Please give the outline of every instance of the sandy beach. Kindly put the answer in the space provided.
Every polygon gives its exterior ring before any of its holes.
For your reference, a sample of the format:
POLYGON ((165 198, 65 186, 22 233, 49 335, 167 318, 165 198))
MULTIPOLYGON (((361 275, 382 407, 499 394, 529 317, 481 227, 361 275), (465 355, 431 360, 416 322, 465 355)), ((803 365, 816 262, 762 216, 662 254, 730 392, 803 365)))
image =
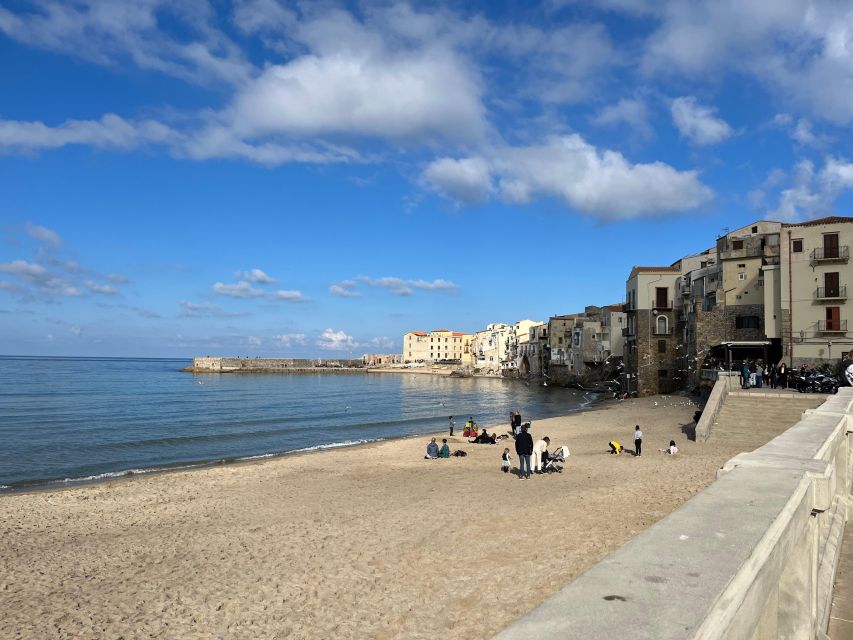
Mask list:
POLYGON ((421 437, 273 459, 268 461, 149 476, 88 486, 0 497, 0 638, 486 638, 540 602, 639 531, 658 520, 714 480, 715 470, 737 451, 720 445, 689 442, 682 431, 696 409, 680 397, 609 402, 592 411, 534 422, 533 437, 551 436, 552 449, 565 443, 572 451, 565 472, 523 480, 500 472, 502 446, 472 445, 459 437, 451 438, 451 449, 464 448, 468 457, 429 461, 423 459, 427 438, 421 437), (630 446, 635 423, 645 431, 644 456, 609 456, 605 445, 613 437, 630 446), (675 438, 682 452, 673 458, 656 451, 675 438))

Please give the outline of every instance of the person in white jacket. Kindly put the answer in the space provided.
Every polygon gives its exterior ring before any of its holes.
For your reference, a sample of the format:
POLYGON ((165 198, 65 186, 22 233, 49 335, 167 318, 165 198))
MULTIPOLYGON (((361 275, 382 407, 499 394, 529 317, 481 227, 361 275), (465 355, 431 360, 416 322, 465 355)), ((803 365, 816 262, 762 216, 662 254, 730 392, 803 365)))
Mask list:
POLYGON ((545 437, 534 444, 532 458, 532 468, 534 472, 542 472, 542 455, 547 449, 550 443, 549 437, 545 437))

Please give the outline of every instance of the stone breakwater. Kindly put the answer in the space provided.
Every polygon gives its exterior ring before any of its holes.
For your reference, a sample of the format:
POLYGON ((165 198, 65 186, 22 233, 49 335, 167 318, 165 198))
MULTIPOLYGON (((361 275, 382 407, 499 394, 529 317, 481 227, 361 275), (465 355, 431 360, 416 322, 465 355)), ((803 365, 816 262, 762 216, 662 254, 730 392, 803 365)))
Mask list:
POLYGON ((311 373, 365 373, 361 360, 291 359, 258 358, 200 357, 195 357, 191 365, 181 371, 196 373, 281 373, 288 374, 311 373))

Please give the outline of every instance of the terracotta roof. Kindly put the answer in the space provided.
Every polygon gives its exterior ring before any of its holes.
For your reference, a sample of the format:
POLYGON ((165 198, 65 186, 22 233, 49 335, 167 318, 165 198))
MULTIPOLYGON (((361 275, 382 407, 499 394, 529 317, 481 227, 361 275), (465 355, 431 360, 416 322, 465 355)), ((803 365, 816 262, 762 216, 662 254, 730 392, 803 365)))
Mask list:
POLYGON ((853 217, 841 216, 831 216, 799 223, 787 223, 783 224, 783 227, 790 227, 795 226, 800 227, 824 225, 848 223, 853 222, 853 217))
POLYGON ((608 305, 603 308, 610 311, 615 311, 619 312, 623 311, 624 307, 624 304, 611 304, 613 305, 608 305))
POLYGON ((411 331, 407 333, 409 333, 420 336, 424 336, 428 335, 424 332, 420 331, 411 331))
POLYGON ((453 336, 463 336, 464 334, 460 332, 453 332, 453 336))
POLYGON ((436 329, 438 330, 433 330, 432 333, 446 332, 451 333, 451 331, 447 329, 436 329))

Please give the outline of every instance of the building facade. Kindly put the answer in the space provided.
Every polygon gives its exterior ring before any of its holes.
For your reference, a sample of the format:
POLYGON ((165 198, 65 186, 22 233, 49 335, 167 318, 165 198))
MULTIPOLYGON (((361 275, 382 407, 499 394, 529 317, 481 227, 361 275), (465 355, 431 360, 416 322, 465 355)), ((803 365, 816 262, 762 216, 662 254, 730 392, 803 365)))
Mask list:
POLYGON ((403 339, 403 363, 424 363, 447 362, 466 364, 472 361, 471 347, 473 335, 445 329, 441 329, 429 332, 415 331, 404 334, 403 339))
POLYGON ((853 303, 848 296, 848 287, 853 279, 853 269, 850 264, 850 247, 853 243, 853 217, 829 217, 802 223, 783 225, 781 259, 778 274, 781 321, 777 329, 783 345, 783 358, 791 366, 797 367, 803 364, 814 365, 837 362, 843 353, 853 349, 849 323, 853 314, 853 303))

